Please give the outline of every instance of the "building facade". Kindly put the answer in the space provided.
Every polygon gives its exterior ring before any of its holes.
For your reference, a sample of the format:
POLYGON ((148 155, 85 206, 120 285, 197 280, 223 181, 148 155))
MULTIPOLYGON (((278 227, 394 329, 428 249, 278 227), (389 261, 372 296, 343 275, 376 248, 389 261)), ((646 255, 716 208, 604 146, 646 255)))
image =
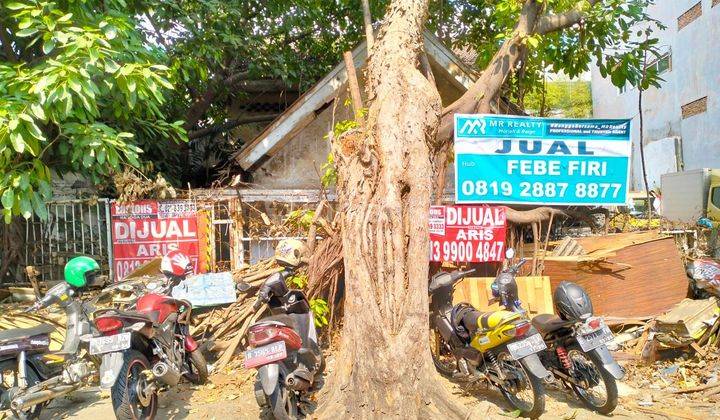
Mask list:
MULTIPOLYGON (((656 33, 662 53, 660 57, 648 57, 647 66, 655 68, 663 80, 660 88, 652 87, 642 93, 643 128, 643 140, 649 187, 660 187, 660 177, 663 173, 701 168, 720 168, 720 60, 720 0, 659 0, 649 10, 650 15, 661 22, 666 28, 656 33)), ((596 66, 592 71, 593 114, 595 118, 633 118, 633 162, 631 172, 632 187, 637 190, 644 190, 639 147, 639 90, 630 86, 620 89, 614 86, 608 78, 604 80, 596 66)))

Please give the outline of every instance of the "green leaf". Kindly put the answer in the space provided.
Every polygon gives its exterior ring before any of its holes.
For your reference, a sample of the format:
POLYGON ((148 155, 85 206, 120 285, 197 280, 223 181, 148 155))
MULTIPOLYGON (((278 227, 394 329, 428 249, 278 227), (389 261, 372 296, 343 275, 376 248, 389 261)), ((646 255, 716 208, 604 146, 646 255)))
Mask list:
POLYGON ((41 132, 34 122, 34 121, 30 122, 26 122, 24 125, 28 132, 34 137, 39 140, 44 141, 45 139, 41 132))
POLYGON ((20 178, 20 184, 19 186, 21 190, 26 191, 29 189, 30 185, 30 177, 28 173, 23 173, 20 178))
POLYGON ((68 13, 57 19, 58 22, 66 22, 70 20, 70 19, 73 15, 72 13, 68 13))
POLYGON ((115 73, 120 67, 115 61, 111 60, 106 60, 105 63, 105 71, 109 73, 115 73))
POLYGON ((44 198, 48 199, 53 196, 52 195, 52 189, 49 182, 45 181, 46 180, 40 179, 38 183, 40 193, 44 198))
POLYGON ((103 29, 107 39, 111 40, 114 39, 117 35, 117 29, 113 26, 109 25, 104 28, 103 29))
POLYGON ((94 160, 94 155, 93 157, 90 153, 86 153, 83 159, 83 167, 84 165, 87 169, 88 168, 93 164, 94 160))
POLYGON ((56 44, 55 43, 54 39, 50 39, 46 41, 45 41, 43 45, 43 53, 46 54, 50 54, 54 49, 56 44))
POLYGON ((18 10, 29 7, 29 6, 26 5, 21 3, 15 2, 13 2, 6 5, 4 6, 8 9, 13 10, 18 10))
POLYGON ((43 221, 47 219, 48 215, 47 208, 40 196, 37 192, 33 192, 32 197, 32 206, 35 213, 43 221))
POLYGON ((2 197, 1 195, 0 201, 5 209, 11 209, 13 206, 15 201, 14 192, 11 188, 6 188, 3 192, 2 197))
POLYGON ((25 142, 20 134, 16 132, 15 132, 10 135, 10 140, 14 150, 19 153, 23 153, 25 149, 25 142))
POLYGON ((24 29, 29 28, 33 23, 34 21, 35 20, 26 18, 27 19, 20 20, 22 21, 18 24, 18 28, 20 29, 24 29))
POLYGON ((33 35, 37 33, 39 29, 35 28, 28 28, 21 30, 16 33, 16 36, 21 37, 28 37, 33 35))
POLYGON ((3 212, 4 221, 6 224, 10 224, 12 220, 12 211, 9 209, 4 209, 3 212))
POLYGON ((47 121, 47 119, 45 113, 43 109, 39 104, 34 103, 30 105, 30 108, 33 114, 39 119, 43 121, 47 121))
POLYGON ((27 196, 22 196, 20 201, 19 203, 19 207, 21 215, 26 219, 29 219, 32 215, 32 211, 33 209, 31 201, 29 200, 27 196))

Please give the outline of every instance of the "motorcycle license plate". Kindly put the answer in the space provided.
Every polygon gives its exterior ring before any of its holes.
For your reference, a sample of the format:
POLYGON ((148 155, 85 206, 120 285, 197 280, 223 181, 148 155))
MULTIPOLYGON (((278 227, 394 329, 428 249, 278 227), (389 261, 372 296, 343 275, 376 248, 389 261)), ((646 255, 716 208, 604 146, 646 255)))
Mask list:
POLYGON ((248 350, 245 353, 244 367, 247 369, 257 367, 287 358, 286 346, 284 341, 279 341, 263 346, 248 350))
POLYGON ((588 333, 582 334, 578 334, 577 340, 581 347, 584 352, 590 351, 613 340, 613 335, 609 328, 604 324, 602 327, 594 331, 588 333))
POLYGON ((518 360, 546 349, 547 347, 540 334, 535 334, 527 338, 507 344, 507 348, 513 359, 518 360))
POLYGON ((122 333, 114 335, 90 338, 89 343, 89 351, 91 355, 94 355, 120 351, 130 348, 131 342, 131 333, 122 333))

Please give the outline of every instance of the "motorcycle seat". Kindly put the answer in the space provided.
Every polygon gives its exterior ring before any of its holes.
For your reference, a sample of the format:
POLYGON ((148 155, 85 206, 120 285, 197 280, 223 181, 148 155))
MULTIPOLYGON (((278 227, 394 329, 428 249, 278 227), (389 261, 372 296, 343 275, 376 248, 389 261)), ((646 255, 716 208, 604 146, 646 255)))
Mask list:
POLYGON ((258 324, 268 322, 276 322, 284 325, 295 330, 296 330, 295 320, 292 316, 285 314, 276 314, 278 315, 273 315, 262 319, 258 324))
POLYGON ((2 331, 0 331, 0 343, 14 341, 32 337, 40 335, 47 335, 51 333, 55 330, 55 327, 49 324, 41 324, 35 327, 27 328, 19 328, 2 331))
POLYGON ((556 315, 550 314, 540 314, 532 319, 532 325, 543 335, 550 333, 573 324, 573 321, 567 321, 563 320, 556 315))
POLYGON ((453 310, 453 314, 451 315, 456 332, 462 333, 462 327, 467 330, 470 337, 474 336, 479 330, 485 331, 493 329, 503 324, 506 324, 516 320, 522 316, 514 312, 503 310, 483 312, 476 309, 470 305, 461 303, 457 305, 453 310))
POLYGON ((317 343, 310 339, 309 334, 308 323, 313 322, 313 320, 310 314, 277 314, 264 318, 255 324, 256 325, 266 323, 279 323, 292 329, 301 337, 303 348, 311 349, 313 352, 317 347, 317 343))
POLYGON ((128 311, 116 309, 110 309, 106 310, 98 311, 95 316, 97 319, 97 317, 106 315, 115 316, 122 318, 140 321, 145 321, 154 323, 157 322, 159 315, 158 311, 143 312, 135 311, 128 311))

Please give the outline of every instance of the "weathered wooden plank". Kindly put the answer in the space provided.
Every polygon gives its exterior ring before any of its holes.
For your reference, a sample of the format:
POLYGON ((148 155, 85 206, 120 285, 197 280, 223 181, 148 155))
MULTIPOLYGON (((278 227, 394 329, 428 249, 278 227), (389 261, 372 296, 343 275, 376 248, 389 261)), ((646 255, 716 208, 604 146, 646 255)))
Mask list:
MULTIPOLYGON (((617 249, 603 260, 594 261, 574 260, 568 257, 560 257, 546 260, 543 275, 549 276, 553 289, 563 280, 572 281, 581 285, 590 294, 596 314, 625 317, 640 317, 660 314, 682 300, 686 295, 688 286, 686 274, 677 248, 672 238, 661 238, 617 249)), ((600 240, 606 244, 612 243, 604 238, 600 240)))

